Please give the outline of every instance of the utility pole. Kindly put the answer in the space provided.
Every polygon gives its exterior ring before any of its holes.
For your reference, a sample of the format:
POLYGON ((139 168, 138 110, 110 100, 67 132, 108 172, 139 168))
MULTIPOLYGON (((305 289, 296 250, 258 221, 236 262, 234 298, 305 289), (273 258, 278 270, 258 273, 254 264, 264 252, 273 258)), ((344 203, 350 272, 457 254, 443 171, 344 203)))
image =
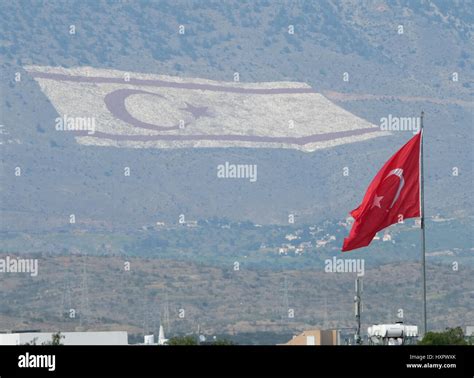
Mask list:
POLYGON ((360 335, 361 321, 361 302, 362 282, 361 280, 358 276, 355 281, 355 290, 356 294, 354 298, 355 310, 355 316, 357 324, 357 328, 356 333, 354 337, 355 341, 354 339, 356 345, 360 345, 362 344, 362 340, 360 335))
POLYGON ((427 320, 426 297, 426 268, 425 245, 425 223, 424 200, 424 177, 423 154, 423 148, 424 132, 423 127, 424 111, 422 111, 421 114, 420 125, 421 127, 420 157, 420 210, 421 232, 421 241, 422 263, 422 270, 423 292, 423 336, 427 331, 427 320))

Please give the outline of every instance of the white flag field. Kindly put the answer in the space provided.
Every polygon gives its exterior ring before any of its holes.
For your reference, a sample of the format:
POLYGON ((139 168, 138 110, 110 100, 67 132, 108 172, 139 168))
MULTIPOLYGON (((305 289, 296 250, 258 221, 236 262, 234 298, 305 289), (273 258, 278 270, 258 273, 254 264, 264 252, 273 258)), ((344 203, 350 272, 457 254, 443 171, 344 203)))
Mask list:
POLYGON ((204 79, 147 74, 86 67, 74 68, 27 66, 26 70, 37 82, 59 114, 54 126, 57 130, 73 132, 78 143, 86 145, 145 148, 218 148, 235 147, 258 148, 289 148, 308 151, 361 141, 389 134, 365 120, 343 109, 306 84, 295 82, 268 82, 250 83, 215 81, 204 79))

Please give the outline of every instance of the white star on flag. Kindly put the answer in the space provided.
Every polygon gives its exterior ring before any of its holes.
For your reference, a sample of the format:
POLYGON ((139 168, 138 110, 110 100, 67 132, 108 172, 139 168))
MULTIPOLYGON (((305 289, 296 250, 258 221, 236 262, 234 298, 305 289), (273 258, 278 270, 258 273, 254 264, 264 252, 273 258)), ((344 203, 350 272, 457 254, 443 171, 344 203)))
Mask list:
POLYGON ((381 208, 381 200, 385 197, 383 196, 377 196, 377 193, 374 197, 373 203, 371 208, 376 207, 381 208))

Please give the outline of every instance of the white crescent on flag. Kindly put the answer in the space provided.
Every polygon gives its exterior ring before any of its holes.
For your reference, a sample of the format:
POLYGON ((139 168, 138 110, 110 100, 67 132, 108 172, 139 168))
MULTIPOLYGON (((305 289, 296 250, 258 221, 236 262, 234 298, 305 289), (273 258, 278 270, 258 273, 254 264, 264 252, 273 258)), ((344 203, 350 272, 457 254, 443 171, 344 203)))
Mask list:
POLYGON ((397 191, 395 195, 389 208, 390 209, 392 208, 396 201, 397 201, 404 186, 405 182, 403 175, 403 169, 399 168, 390 171, 388 175, 386 176, 384 180, 393 175, 399 177, 399 184, 397 188, 397 191))
POLYGON ((306 84, 291 82, 236 83, 128 72, 87 67, 71 68, 27 66, 26 70, 38 83, 61 117, 94 119, 94 133, 72 129, 78 143, 89 145, 146 148, 237 147, 262 148, 290 148, 307 151, 360 141, 389 134, 338 106, 306 84))

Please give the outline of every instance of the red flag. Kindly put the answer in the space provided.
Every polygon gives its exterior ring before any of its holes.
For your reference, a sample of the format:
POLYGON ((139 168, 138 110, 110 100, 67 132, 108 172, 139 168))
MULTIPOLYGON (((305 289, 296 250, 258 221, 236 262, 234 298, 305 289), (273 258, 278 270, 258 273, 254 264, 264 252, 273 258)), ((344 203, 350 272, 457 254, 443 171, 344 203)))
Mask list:
POLYGON ((388 160, 375 177, 369 186, 361 204, 350 213, 354 219, 354 223, 348 237, 344 239, 342 251, 348 251, 369 245, 377 232, 401 220, 420 216, 420 147, 422 132, 419 132, 388 160))

